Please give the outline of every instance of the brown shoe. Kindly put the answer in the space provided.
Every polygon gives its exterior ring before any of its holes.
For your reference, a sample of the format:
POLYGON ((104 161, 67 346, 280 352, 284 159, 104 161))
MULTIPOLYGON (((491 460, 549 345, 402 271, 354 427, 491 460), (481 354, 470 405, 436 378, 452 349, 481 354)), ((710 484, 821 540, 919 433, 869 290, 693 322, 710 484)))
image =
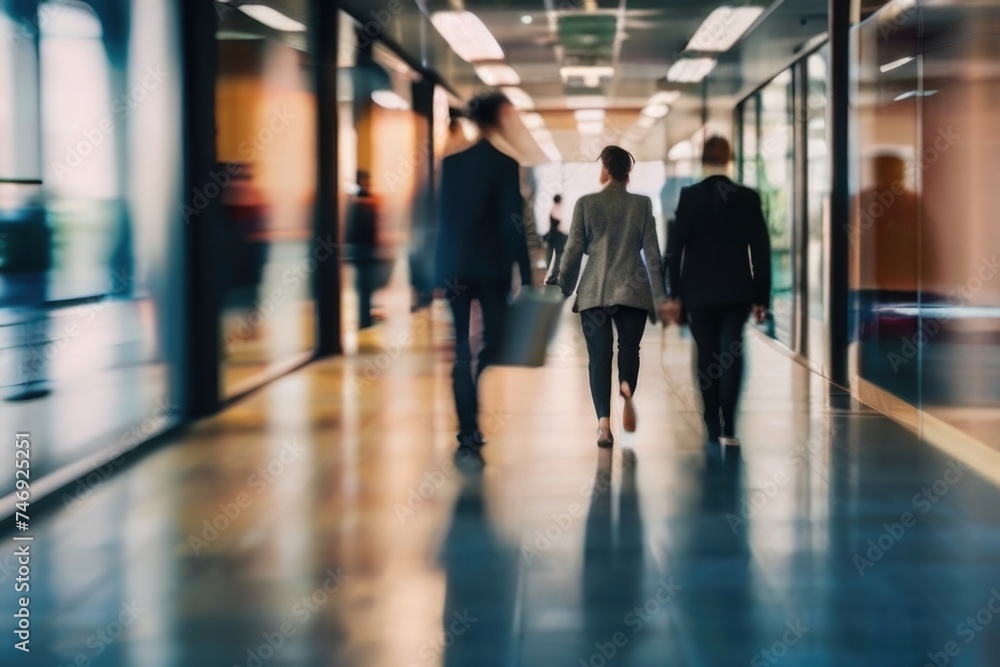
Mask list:
POLYGON ((622 421, 623 429, 627 432, 635 432, 637 423, 637 415, 630 388, 628 387, 627 383, 622 383, 620 392, 624 400, 624 404, 622 416, 622 421))

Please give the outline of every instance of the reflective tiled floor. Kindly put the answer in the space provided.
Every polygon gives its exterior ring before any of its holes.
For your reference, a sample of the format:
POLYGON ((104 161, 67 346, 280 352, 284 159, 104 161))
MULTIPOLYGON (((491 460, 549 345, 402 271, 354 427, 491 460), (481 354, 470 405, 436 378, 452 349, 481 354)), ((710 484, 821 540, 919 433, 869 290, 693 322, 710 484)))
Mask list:
POLYGON ((1 546, 2 664, 260 667, 286 665, 353 667, 665 665, 996 666, 1000 655, 1000 490, 751 336, 748 386, 743 405, 742 450, 704 446, 690 373, 690 343, 673 330, 648 329, 638 390, 639 431, 621 434, 613 452, 597 450, 578 319, 567 318, 546 368, 494 370, 485 380, 486 465, 481 469, 454 461, 446 323, 439 312, 382 331, 372 353, 319 363, 279 381, 101 484, 83 483, 65 497, 65 508, 36 523, 31 597, 33 662, 11 651, 12 543, 5 537, 1 546))

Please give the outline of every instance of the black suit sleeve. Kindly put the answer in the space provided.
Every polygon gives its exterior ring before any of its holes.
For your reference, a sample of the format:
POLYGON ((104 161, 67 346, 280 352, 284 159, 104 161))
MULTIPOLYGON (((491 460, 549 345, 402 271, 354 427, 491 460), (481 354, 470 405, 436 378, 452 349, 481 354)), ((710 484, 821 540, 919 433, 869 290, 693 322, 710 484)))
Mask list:
POLYGON ((750 226, 749 244, 753 274, 753 284, 754 304, 770 308, 772 275, 771 274, 771 254, 769 234, 764 216, 760 196, 751 190, 748 205, 748 210, 750 226))
POLYGON ((519 167, 515 161, 509 160, 504 167, 500 183, 499 210, 510 259, 519 266, 522 286, 530 286, 532 282, 532 274, 528 249, 526 225, 530 219, 524 215, 524 201, 520 193, 520 180, 519 167))
POLYGON ((684 249, 688 241, 690 231, 692 210, 690 192, 687 188, 682 188, 674 221, 669 225, 667 237, 667 246, 664 258, 667 265, 668 284, 666 288, 667 297, 675 299, 680 298, 681 290, 681 269, 684 249))

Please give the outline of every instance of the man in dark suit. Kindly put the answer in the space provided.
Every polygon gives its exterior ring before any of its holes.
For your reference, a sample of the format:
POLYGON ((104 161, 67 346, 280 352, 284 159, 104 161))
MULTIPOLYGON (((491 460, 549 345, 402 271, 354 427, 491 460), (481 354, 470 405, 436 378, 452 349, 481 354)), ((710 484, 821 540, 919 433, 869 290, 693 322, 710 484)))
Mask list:
POLYGON ((664 321, 678 320, 683 307, 698 349, 698 382, 703 397, 705 421, 709 438, 731 446, 740 444, 735 435, 735 415, 742 377, 744 348, 742 340, 744 323, 752 311, 758 324, 765 320, 770 303, 771 279, 770 242, 759 195, 753 190, 733 183, 727 175, 731 157, 730 145, 723 137, 712 137, 705 142, 702 161, 707 178, 681 191, 675 220, 669 231, 666 257, 669 279, 668 294, 672 300, 662 308, 664 321))
POLYGON ((444 159, 441 172, 440 227, 437 242, 437 286, 444 290, 453 311, 456 341, 453 386, 459 423, 459 448, 477 451, 485 443, 478 425, 478 379, 489 365, 495 361, 504 333, 509 295, 512 291, 512 268, 517 263, 523 287, 531 284, 531 269, 524 227, 518 162, 494 147, 503 140, 499 138, 502 119, 517 111, 505 96, 495 93, 475 98, 469 104, 468 115, 479 129, 481 139, 473 145, 444 159), (470 315, 473 300, 479 301, 483 323, 483 344, 473 373, 470 337, 470 315))

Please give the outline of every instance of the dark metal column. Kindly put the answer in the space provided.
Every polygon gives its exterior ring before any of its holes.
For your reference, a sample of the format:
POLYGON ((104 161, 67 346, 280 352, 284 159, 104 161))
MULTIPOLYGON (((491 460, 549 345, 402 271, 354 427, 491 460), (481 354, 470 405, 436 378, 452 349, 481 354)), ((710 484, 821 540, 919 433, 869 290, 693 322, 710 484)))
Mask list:
POLYGON ((792 67, 793 83, 792 115, 793 119, 794 173, 793 226, 792 230, 793 250, 794 294, 793 340, 796 353, 809 358, 809 329, 811 325, 809 314, 809 230, 808 183, 809 154, 808 149, 808 93, 807 58, 803 58, 792 67))
POLYGON ((338 144, 337 64, 339 29, 339 1, 311 0, 313 51, 315 59, 315 88, 317 104, 317 185, 314 212, 314 252, 319 260, 313 276, 313 287, 316 305, 316 353, 318 357, 340 354, 342 350, 341 333, 341 266, 339 213, 338 144))
POLYGON ((183 89, 184 209, 188 214, 178 218, 178 224, 185 224, 186 281, 185 294, 187 315, 184 357, 186 361, 184 413, 186 418, 197 418, 214 412, 220 404, 220 329, 221 287, 216 266, 220 250, 217 235, 221 219, 219 198, 204 198, 195 203, 193 193, 208 184, 216 162, 215 110, 217 14, 213 3, 202 0, 181 0, 181 24, 183 28, 183 89))
POLYGON ((828 320, 830 324, 830 376, 832 381, 841 385, 848 385, 848 370, 847 357, 848 337, 849 237, 844 229, 849 217, 849 175, 851 166, 849 160, 849 130, 850 58, 851 53, 850 32, 852 3, 844 0, 829 0, 829 29, 831 57, 828 107, 830 111, 831 164, 832 176, 830 202, 831 227, 828 233, 827 255, 829 264, 829 289, 828 320))

